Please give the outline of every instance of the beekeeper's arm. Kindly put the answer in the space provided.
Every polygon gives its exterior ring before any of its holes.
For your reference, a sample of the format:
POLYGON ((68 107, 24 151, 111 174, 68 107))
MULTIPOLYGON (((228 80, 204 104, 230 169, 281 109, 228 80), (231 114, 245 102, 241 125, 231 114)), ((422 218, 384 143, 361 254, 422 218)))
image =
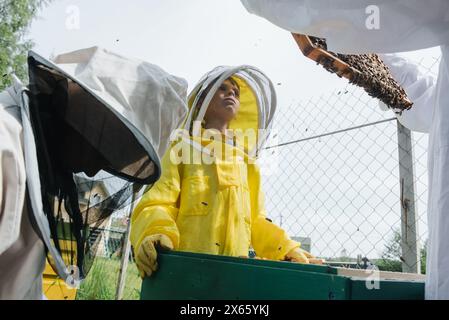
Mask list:
POLYGON ((316 0, 240 0, 250 13, 263 17, 278 26, 289 31, 326 38, 329 50, 342 53, 397 52, 415 50, 449 43, 449 32, 447 14, 449 10, 449 0, 430 0, 426 1, 418 0, 316 0))
POLYGON ((19 238, 22 213, 25 195, 25 188, 26 178, 21 139, 21 125, 16 118, 11 113, 6 111, 6 107, 16 105, 5 91, 0 94, 0 255, 5 251, 19 238))
POLYGON ((290 239, 286 232, 281 228, 267 219, 264 204, 264 195, 261 188, 260 173, 258 166, 255 164, 248 164, 248 173, 251 201, 251 242, 257 256, 273 260, 282 260, 286 259, 298 262, 309 263, 308 258, 313 256, 301 249, 299 243, 290 239))
POLYGON ((176 221, 178 210, 177 204, 180 192, 180 184, 181 178, 179 170, 180 166, 175 164, 171 161, 170 156, 174 151, 171 147, 162 158, 162 174, 160 179, 145 193, 133 212, 131 220, 131 229, 130 240, 134 248, 136 263, 141 273, 141 277, 145 275, 150 276, 157 268, 157 256, 156 245, 169 249, 176 249, 179 245, 179 231, 175 221, 176 221))
POLYGON ((425 75, 421 73, 417 65, 404 58, 394 54, 381 54, 380 56, 390 70, 392 75, 399 84, 403 87, 413 104, 412 108, 402 112, 402 115, 396 117, 403 125, 411 130, 423 132, 429 132, 432 121, 434 107, 435 105, 436 79, 430 75, 425 75))

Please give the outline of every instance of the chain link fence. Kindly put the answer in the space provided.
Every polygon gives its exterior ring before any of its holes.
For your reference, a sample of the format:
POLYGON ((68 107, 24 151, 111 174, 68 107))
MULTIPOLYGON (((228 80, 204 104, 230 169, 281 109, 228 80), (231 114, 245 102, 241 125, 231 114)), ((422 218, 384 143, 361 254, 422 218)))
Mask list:
MULTIPOLYGON (((425 272, 425 247, 427 236, 427 134, 412 133, 398 124, 392 112, 381 110, 376 99, 371 98, 362 89, 349 85, 325 95, 278 108, 272 137, 261 155, 261 162, 268 215, 293 237, 305 240, 314 255, 325 258, 330 263, 359 267, 375 264, 382 270, 413 272, 425 272), (407 148, 407 134, 410 138, 412 148, 407 148)), ((436 76, 439 58, 424 58, 418 63, 422 71, 436 76)))

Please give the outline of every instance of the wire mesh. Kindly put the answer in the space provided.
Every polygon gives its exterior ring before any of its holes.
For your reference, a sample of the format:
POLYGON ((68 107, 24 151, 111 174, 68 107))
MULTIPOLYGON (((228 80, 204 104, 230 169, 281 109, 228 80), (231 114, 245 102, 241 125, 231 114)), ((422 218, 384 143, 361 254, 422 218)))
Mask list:
MULTIPOLYGON (((279 107, 275 119, 274 134, 261 155, 261 166, 265 167, 264 182, 267 212, 271 219, 280 225, 293 237, 303 237, 309 240, 312 253, 332 263, 352 264, 356 267, 366 267, 366 261, 376 265, 382 270, 401 271, 404 258, 401 242, 401 188, 399 168, 397 121, 392 112, 381 110, 377 101, 366 94, 364 90, 349 84, 342 88, 321 96, 279 107)), ((417 229, 417 247, 420 251, 418 261, 421 265, 421 272, 425 272, 425 247, 427 236, 427 134, 412 132, 412 137, 417 229)), ((436 76, 439 57, 429 57, 417 62, 422 72, 436 76)))

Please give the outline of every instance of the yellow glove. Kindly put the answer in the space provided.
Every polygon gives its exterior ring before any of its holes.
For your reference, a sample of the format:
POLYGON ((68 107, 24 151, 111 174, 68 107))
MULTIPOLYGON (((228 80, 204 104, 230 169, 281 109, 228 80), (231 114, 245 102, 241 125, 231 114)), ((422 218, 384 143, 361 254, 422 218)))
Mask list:
POLYGON ((308 252, 298 247, 291 250, 291 251, 286 254, 285 259, 286 260, 299 263, 308 264, 323 264, 325 260, 321 259, 318 259, 308 252))
POLYGON ((142 278, 146 276, 151 276, 152 273, 156 271, 158 266, 157 261, 157 252, 156 247, 160 246, 162 248, 166 249, 173 250, 173 244, 170 238, 163 234, 156 234, 145 237, 140 246, 136 255, 136 264, 142 278))

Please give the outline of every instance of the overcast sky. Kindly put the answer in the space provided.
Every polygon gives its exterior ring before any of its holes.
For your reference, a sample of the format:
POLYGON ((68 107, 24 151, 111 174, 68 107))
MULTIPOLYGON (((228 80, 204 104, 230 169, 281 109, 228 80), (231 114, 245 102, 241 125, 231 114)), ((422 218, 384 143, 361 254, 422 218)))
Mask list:
MULTIPOLYGON (((327 125, 330 115, 311 114, 314 109, 307 109, 307 101, 346 89, 346 81, 328 73, 301 54, 290 33, 275 26, 265 20, 248 13, 238 0, 129 0, 125 2, 116 0, 74 1, 59 0, 54 2, 40 12, 39 17, 31 26, 30 36, 36 44, 34 50, 46 57, 86 47, 99 46, 121 54, 138 58, 158 65, 168 72, 186 78, 191 89, 202 75, 218 65, 232 65, 249 64, 258 67, 268 75, 276 86, 279 112, 275 127, 280 133, 280 142, 315 134, 392 117, 390 112, 380 113, 374 100, 364 97, 368 102, 360 108, 367 111, 364 117, 352 117, 350 122, 337 126, 327 125), (309 123, 303 124, 297 123, 297 131, 286 133, 285 127, 295 118, 288 115, 301 113, 301 107, 309 110, 304 119, 310 119, 309 123), (308 131, 303 128, 309 124, 312 130, 308 131)), ((377 231, 375 240, 371 239, 361 246, 366 235, 345 245, 346 237, 334 242, 336 246, 330 246, 332 238, 320 245, 320 240, 328 229, 331 238, 343 234, 349 235, 351 231, 335 228, 325 223, 332 223, 337 227, 348 222, 335 217, 330 220, 323 215, 312 224, 313 217, 300 215, 314 206, 305 200, 305 195, 297 196, 301 189, 290 188, 279 190, 289 184, 298 185, 298 181, 289 180, 297 167, 281 166, 280 177, 267 179, 264 186, 267 194, 267 206, 272 217, 280 223, 279 200, 283 203, 284 217, 290 215, 292 219, 283 222, 301 225, 300 228, 288 228, 291 235, 310 236, 318 254, 333 255, 344 248, 351 254, 365 253, 374 254, 372 247, 374 242, 383 240, 390 231, 392 225, 397 223, 397 217, 383 219, 384 228, 377 231), (275 197, 275 193, 285 193, 279 199, 275 197), (305 228, 304 224, 310 224, 311 228, 305 228)), ((438 47, 406 54, 417 62, 423 58, 429 61, 440 54, 438 47)), ((317 184, 309 187, 306 192, 315 192, 314 199, 321 197, 330 198, 325 189, 317 184)), ((288 158, 291 163, 303 148, 290 150, 288 154, 280 154, 281 162, 288 158)), ((358 217, 362 225, 366 219, 355 209, 344 218, 351 221, 358 217)), ((308 146, 320 154, 325 153, 322 161, 326 161, 327 155, 335 153, 335 149, 317 151, 315 141, 308 146)), ((300 169, 305 177, 307 170, 318 170, 320 164, 313 163, 300 169)), ((396 197, 385 202, 386 208, 395 206, 396 197)), ((338 185, 343 177, 336 172, 333 183, 338 185)), ((339 104, 350 106, 356 105, 344 101, 339 104)), ((359 160, 348 160, 351 166, 359 160)), ((313 214, 318 214, 319 208, 314 207, 313 214)), ((380 243, 377 253, 381 250, 384 243, 380 243)), ((315 203, 329 205, 323 200, 315 203)), ((392 142, 381 140, 380 145, 392 142)), ((358 142, 353 140, 355 151, 358 142)), ((322 215, 330 214, 328 209, 322 215)), ((359 229, 356 222, 353 227, 359 229)), ((375 220, 368 225, 376 224, 375 220)))

